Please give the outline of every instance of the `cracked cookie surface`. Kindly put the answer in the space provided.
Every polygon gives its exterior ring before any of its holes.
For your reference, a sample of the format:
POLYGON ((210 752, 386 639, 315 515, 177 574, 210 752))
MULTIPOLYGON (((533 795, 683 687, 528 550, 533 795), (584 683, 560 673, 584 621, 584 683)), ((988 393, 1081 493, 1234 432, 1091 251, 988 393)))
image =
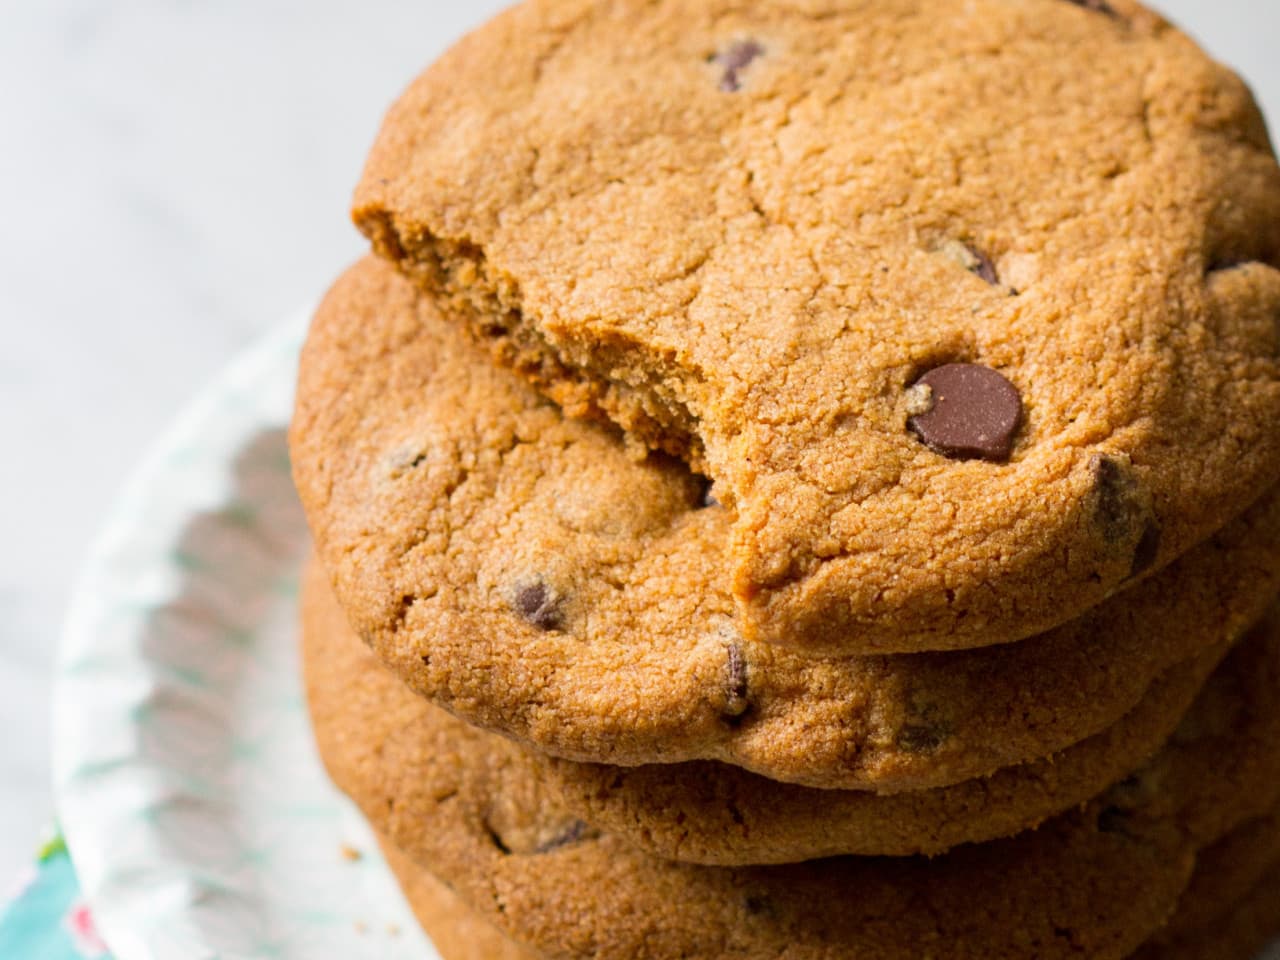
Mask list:
POLYGON ((642 854, 615 836, 579 825, 522 762, 514 743, 467 726, 415 696, 357 645, 344 646, 345 655, 303 658, 317 743, 331 775, 393 844, 449 884, 465 903, 521 942, 561 960, 674 960, 679 957, 779 957, 795 960, 916 960, 924 954, 943 960, 1052 960, 1082 956, 1110 960, 1126 957, 1166 922, 1189 883, 1199 851, 1274 809, 1280 787, 1280 680, 1276 623, 1272 621, 1248 642, 1266 647, 1264 662, 1242 670, 1234 656, 1215 677, 1172 739, 1140 772, 1083 807, 1014 838, 964 847, 932 859, 849 857, 782 866, 725 868, 673 863, 642 854))
MULTIPOLYGON (((297 408, 289 439, 296 480, 322 560, 356 632, 412 687, 460 716, 568 759, 626 765, 701 759, 726 761, 770 777, 814 786, 894 790, 943 786, 1057 752, 1110 726, 1137 704, 1150 683, 1173 665, 1229 642, 1258 617, 1280 588, 1280 497, 1273 495, 1165 570, 1055 631, 1002 647, 919 655, 821 658, 740 636, 723 560, 733 518, 678 461, 656 455, 637 462, 615 431, 566 416, 475 344, 389 265, 368 257, 338 282, 316 317, 301 360, 297 408)), ((1136 496, 1117 471, 1107 510, 1120 512, 1136 496)))
POLYGON ((1279 470, 1280 177, 1260 115, 1243 83, 1138 3, 1081 4, 1058 0, 769 0, 745 5, 734 0, 532 0, 493 20, 429 68, 390 112, 357 191, 353 216, 380 252, 448 303, 495 352, 572 415, 616 421, 634 444, 673 453, 713 479, 716 498, 731 515, 724 558, 743 636, 818 651, 856 653, 950 649, 1013 641, 1061 624, 1180 555, 1262 493, 1279 470), (919 383, 934 369, 956 363, 987 369, 1009 383, 995 443, 969 418, 957 446, 928 442, 918 428, 919 383), (1099 457, 1133 489, 1119 513, 1099 482, 1099 457))

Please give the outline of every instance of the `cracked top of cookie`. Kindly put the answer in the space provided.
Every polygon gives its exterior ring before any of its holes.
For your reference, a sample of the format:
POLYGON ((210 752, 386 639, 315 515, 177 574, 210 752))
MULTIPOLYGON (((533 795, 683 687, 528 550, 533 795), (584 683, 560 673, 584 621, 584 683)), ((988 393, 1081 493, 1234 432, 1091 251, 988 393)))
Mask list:
POLYGON ((420 77, 390 112, 355 196, 354 218, 375 244, 570 415, 615 421, 636 449, 677 455, 714 482, 714 497, 733 517, 727 564, 747 636, 817 651, 896 652, 972 647, 1016 640, 1064 621, 1170 561, 1236 513, 1275 479, 1280 456, 1277 316, 1280 305, 1280 177, 1260 114, 1244 85, 1158 17, 1133 2, 1075 3, 1064 0, 761 0, 536 0, 513 9, 466 39, 420 77))
POLYGON ((352 627, 412 688, 479 726, 504 732, 560 757, 625 765, 695 759, 720 759, 774 778, 817 786, 887 791, 942 786, 1057 751, 1117 722, 1168 667, 1232 640, 1280 591, 1280 488, 1166 569, 1057 629, 1011 645, 918 655, 823 656, 743 637, 725 563, 734 517, 680 461, 657 454, 636 462, 615 428, 572 419, 488 355, 388 264, 369 256, 339 280, 318 311, 302 355, 290 446, 294 475, 320 555, 352 627))

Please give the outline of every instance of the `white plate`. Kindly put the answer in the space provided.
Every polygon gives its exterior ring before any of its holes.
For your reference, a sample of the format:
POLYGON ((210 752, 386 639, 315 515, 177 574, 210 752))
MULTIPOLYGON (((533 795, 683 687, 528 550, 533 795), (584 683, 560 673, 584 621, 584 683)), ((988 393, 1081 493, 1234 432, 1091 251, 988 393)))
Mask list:
POLYGON ((294 624, 298 567, 306 549, 306 530, 290 480, 284 434, 291 408, 297 351, 306 325, 301 316, 240 358, 182 415, 132 480, 90 556, 76 593, 63 640, 54 695, 54 777, 59 816, 88 902, 117 960, 362 960, 421 960, 438 956, 419 931, 363 822, 326 780, 312 744, 298 675, 294 624), (361 852, 358 861, 344 856, 344 847, 361 852))

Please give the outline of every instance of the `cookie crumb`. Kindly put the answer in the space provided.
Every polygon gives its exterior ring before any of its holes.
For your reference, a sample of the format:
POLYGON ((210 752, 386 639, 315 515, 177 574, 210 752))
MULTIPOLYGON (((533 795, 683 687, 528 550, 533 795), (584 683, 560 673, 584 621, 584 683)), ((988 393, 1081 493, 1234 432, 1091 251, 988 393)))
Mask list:
POLYGON ((906 411, 909 417, 918 417, 931 411, 934 405, 932 388, 928 384, 918 383, 905 390, 906 404, 906 411))
POLYGON ((363 855, 361 851, 354 847, 347 844, 342 844, 339 849, 340 854, 343 859, 349 862, 358 862, 363 859, 363 855))

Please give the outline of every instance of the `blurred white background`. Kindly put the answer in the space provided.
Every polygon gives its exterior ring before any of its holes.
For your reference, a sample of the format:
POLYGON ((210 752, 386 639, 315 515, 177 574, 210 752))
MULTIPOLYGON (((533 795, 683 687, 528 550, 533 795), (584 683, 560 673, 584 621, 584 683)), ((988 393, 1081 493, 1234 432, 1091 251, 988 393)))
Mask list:
MULTIPOLYGON (((28 858, 52 811, 47 782, 48 676, 63 613, 84 550, 129 471, 151 440, 196 388, 259 333, 319 295, 338 271, 364 248, 346 219, 346 203, 384 108, 416 71, 460 34, 504 5, 498 0, 221 0, 215 4, 173 0, 5 0, 0 3, 0 474, 0 889, 28 858)), ((1280 125, 1280 4, 1270 0, 1157 0, 1158 5, 1197 35, 1215 55, 1242 70, 1280 125)))

